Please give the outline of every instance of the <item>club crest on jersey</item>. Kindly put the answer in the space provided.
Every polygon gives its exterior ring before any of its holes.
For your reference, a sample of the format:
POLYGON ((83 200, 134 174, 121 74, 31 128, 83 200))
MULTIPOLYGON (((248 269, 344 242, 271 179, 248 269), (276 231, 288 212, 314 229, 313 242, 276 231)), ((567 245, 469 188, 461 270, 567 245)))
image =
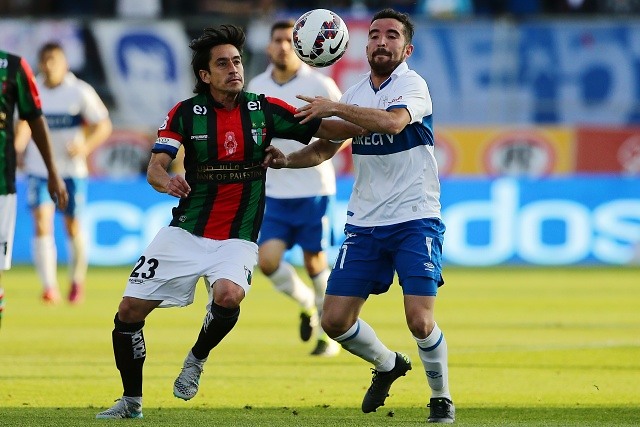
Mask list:
POLYGON ((267 133, 265 128, 252 128, 251 131, 252 137, 256 145, 261 146, 266 138, 267 133))
POLYGON ((224 146, 227 155, 231 155, 235 153, 237 149, 238 145, 235 135, 234 131, 229 131, 225 133, 225 137, 224 146))

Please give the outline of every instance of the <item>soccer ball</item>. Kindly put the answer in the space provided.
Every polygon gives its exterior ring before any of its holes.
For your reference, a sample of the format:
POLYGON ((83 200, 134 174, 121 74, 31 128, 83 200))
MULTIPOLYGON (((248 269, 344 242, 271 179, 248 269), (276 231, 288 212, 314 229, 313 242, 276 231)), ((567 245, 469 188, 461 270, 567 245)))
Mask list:
POLYGON ((294 51, 301 60, 312 67, 325 67, 333 64, 341 58, 347 49, 349 39, 349 35, 347 27, 343 20, 335 13, 326 9, 314 9, 303 14, 295 23, 292 36, 294 51))

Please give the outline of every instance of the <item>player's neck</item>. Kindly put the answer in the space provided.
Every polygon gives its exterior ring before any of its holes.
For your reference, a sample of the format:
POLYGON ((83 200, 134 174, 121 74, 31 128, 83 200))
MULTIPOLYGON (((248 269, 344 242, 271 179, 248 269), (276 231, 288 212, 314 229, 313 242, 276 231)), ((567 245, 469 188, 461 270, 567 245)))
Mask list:
POLYGON ((52 89, 62 84, 63 80, 64 79, 49 79, 45 77, 44 81, 43 82, 44 86, 50 89, 52 89))
POLYGON ((295 77, 300 67, 295 68, 291 68, 291 67, 283 69, 278 68, 274 66, 272 72, 272 77, 275 82, 280 85, 285 84, 295 77))
POLYGON ((390 74, 385 76, 375 74, 372 72, 370 76, 371 81, 373 85, 373 86, 376 90, 380 88, 380 87, 390 76, 390 74))
POLYGON ((238 100, 239 94, 233 92, 211 91, 211 95, 215 101, 223 106, 226 110, 230 111, 236 108, 238 104, 239 98, 238 100))

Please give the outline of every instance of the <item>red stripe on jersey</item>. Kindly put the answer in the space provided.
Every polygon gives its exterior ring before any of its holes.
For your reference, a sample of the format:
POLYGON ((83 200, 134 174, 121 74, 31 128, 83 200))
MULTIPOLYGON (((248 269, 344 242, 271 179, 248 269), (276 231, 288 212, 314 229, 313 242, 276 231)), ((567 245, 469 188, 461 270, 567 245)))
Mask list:
MULTIPOLYGON (((169 112, 163 123, 160 127, 158 131, 158 135, 160 136, 160 132, 163 131, 167 131, 173 128, 173 122, 175 117, 176 119, 176 112, 182 104, 182 102, 178 102, 169 112)), ((164 135, 170 137, 175 138, 175 136, 173 135, 164 135)), ((180 140, 182 140, 181 137, 180 140)))
POLYGON ((205 227, 203 236, 218 240, 228 239, 231 233, 231 227, 238 212, 243 191, 243 183, 236 184, 227 184, 218 186, 218 192, 205 227))
MULTIPOLYGON (((204 236, 220 239, 226 239, 231 233, 231 227, 240 207, 243 190, 243 183, 219 185, 215 201, 206 224, 204 236)), ((245 161, 245 140, 241 122, 240 108, 237 107, 230 111, 223 108, 216 108, 217 130, 216 140, 217 145, 218 161, 245 161)))
POLYGON ((296 108, 281 99, 277 98, 270 97, 266 97, 266 98, 270 103, 278 105, 288 110, 293 114, 297 113, 296 112, 296 108))
POLYGON ((28 82, 30 94, 36 108, 40 109, 42 108, 39 93, 34 75, 31 68, 28 63, 24 58, 21 57, 20 64, 25 73, 28 82))

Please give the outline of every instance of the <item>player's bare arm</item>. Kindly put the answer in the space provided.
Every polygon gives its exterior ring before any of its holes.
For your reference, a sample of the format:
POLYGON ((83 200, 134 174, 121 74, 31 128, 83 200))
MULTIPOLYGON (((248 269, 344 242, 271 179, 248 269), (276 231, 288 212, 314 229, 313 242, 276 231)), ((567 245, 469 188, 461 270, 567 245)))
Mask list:
POLYGON ((71 156, 82 156, 86 157, 106 141, 111 134, 113 125, 109 118, 106 118, 94 124, 88 125, 84 129, 86 136, 85 142, 81 144, 70 144, 68 147, 68 151, 71 156))
POLYGON ((325 139, 319 139, 299 150, 286 155, 274 146, 266 147, 267 157, 264 159, 269 161, 268 165, 274 169, 287 168, 303 168, 315 166, 333 157, 341 148, 347 142, 339 143, 334 143, 325 139))
POLYGON ((395 135, 402 131, 411 120, 409 112, 404 108, 395 108, 387 111, 382 109, 368 108, 337 102, 321 97, 311 97, 300 95, 296 97, 309 103, 297 109, 296 117, 303 117, 302 124, 314 117, 321 118, 334 116, 339 117, 346 121, 353 123, 374 133, 382 133, 395 135))
POLYGON ((333 119, 331 120, 322 120, 321 124, 318 130, 314 135, 315 137, 323 139, 340 140, 344 140, 356 136, 362 136, 370 134, 370 131, 356 124, 343 120, 333 119))
POLYGON ((42 157, 48 172, 48 179, 47 183, 49 193, 52 199, 61 210, 66 209, 68 202, 68 194, 65 183, 59 175, 56 167, 53 161, 49 139, 49 134, 48 125, 43 115, 29 121, 28 122, 32 137, 42 157))
POLYGON ((165 193, 178 198, 182 198, 187 196, 191 190, 189 185, 182 175, 175 175, 171 176, 168 172, 168 168, 173 159, 167 153, 153 153, 150 160, 147 170, 147 180, 152 187, 158 192, 165 193))

